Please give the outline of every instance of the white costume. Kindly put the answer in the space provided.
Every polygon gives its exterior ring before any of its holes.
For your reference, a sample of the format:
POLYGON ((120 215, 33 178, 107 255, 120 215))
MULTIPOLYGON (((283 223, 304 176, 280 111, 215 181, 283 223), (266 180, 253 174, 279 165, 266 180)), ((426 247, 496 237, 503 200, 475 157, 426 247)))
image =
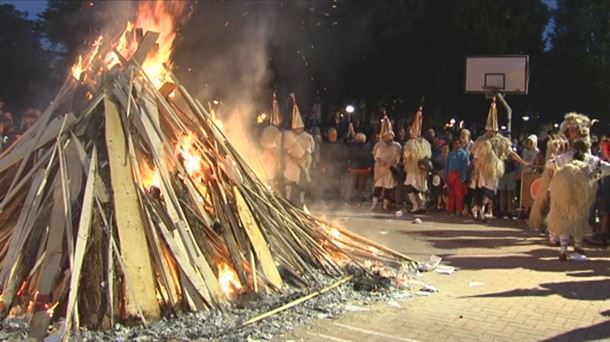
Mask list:
POLYGON ((281 124, 281 115, 279 109, 279 105, 277 101, 275 92, 273 93, 272 112, 269 126, 265 127, 260 138, 260 143, 263 148, 261 152, 262 153, 261 158, 266 175, 271 185, 275 186, 275 181, 280 171, 281 163, 282 133, 279 128, 281 124))
POLYGON ((404 183, 407 187, 408 196, 412 205, 411 212, 415 213, 419 211, 425 210, 425 202, 423 195, 428 189, 427 183, 429 171, 420 167, 420 161, 431 158, 432 152, 430 143, 425 139, 421 137, 421 130, 423 118, 423 108, 421 105, 416 114, 410 130, 411 137, 405 144, 403 151, 403 161, 406 174, 406 178, 404 183))
POLYGON ((308 133, 304 131, 304 124, 299 111, 294 94, 291 95, 293 101, 291 130, 284 133, 284 142, 283 147, 286 153, 285 158, 285 162, 284 177, 286 181, 286 197, 295 204, 292 198, 294 194, 293 189, 298 190, 299 200, 299 205, 304 205, 306 188, 311 181, 309 172, 313 161, 312 155, 315 149, 315 142, 312 136, 308 133))
POLYGON ((284 148, 286 152, 286 163, 284 172, 284 176, 288 181, 303 185, 309 182, 309 171, 312 161, 312 157, 315 147, 315 143, 313 138, 308 132, 303 132, 298 134, 292 131, 288 131, 284 133, 284 148))
POLYGON ((396 187, 397 183, 389 167, 398 165, 400 158, 401 147, 399 143, 393 141, 389 145, 380 140, 373 148, 373 156, 375 160, 374 175, 374 187, 380 187, 386 189, 392 189, 396 187), (378 160, 382 160, 381 164, 378 160))

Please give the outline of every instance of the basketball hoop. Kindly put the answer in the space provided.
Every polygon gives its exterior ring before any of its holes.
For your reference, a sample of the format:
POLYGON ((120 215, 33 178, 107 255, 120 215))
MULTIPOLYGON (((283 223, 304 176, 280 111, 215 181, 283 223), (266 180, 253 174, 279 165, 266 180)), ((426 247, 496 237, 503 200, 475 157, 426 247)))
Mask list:
POLYGON ((497 87, 489 86, 484 86, 483 88, 482 86, 483 92, 484 94, 486 99, 491 99, 499 93, 501 89, 497 87))

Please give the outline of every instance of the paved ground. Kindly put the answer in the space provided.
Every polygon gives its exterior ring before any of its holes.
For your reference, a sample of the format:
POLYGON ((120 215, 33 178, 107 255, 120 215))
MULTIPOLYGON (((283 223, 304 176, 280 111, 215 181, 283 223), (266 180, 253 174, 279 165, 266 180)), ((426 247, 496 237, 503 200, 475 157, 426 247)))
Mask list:
POLYGON ((451 275, 424 273, 420 280, 432 283, 441 291, 429 297, 417 297, 401 302, 399 308, 383 303, 372 306, 365 312, 349 312, 337 319, 316 321, 277 338, 277 340, 320 341, 535 341, 545 340, 570 341, 610 340, 610 250, 588 248, 589 261, 557 261, 558 250, 544 245, 542 236, 531 233, 518 221, 500 220, 488 225, 479 225, 465 219, 453 219, 441 214, 423 217, 423 224, 413 224, 407 218, 397 219, 391 216, 374 214, 362 210, 358 212, 339 211, 328 217, 365 236, 421 260, 427 260, 431 254, 442 256, 445 264, 455 266, 458 270, 451 275))

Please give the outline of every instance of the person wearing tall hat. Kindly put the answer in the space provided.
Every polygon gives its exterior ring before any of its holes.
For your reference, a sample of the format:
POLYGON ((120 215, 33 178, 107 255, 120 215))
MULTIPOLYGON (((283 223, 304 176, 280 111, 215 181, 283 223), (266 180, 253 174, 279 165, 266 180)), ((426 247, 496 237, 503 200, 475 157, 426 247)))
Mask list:
POLYGON ((285 152, 285 162, 284 177, 286 181, 286 196, 288 200, 300 206, 305 205, 305 196, 308 185, 311 181, 310 174, 310 169, 312 162, 312 157, 315 147, 315 143, 313 137, 303 129, 305 128, 294 94, 291 94, 292 103, 291 130, 285 132, 283 148, 285 152))
POLYGON ((485 128, 486 132, 476 140, 472 147, 472 152, 474 160, 474 176, 476 183, 476 187, 472 212, 473 218, 476 220, 480 219, 484 221, 488 218, 493 217, 493 206, 496 193, 498 189, 500 179, 504 173, 504 161, 509 158, 513 159, 523 166, 530 166, 512 148, 512 143, 510 139, 499 133, 498 124, 496 101, 494 96, 489 110, 485 128))
POLYGON ((401 152, 401 145, 393 140, 395 135, 389 118, 385 114, 381 121, 380 140, 374 147, 372 152, 374 161, 374 181, 373 200, 371 209, 375 209, 379 199, 383 195, 383 211, 389 211, 389 206, 394 196, 394 190, 398 184, 393 172, 392 168, 396 168, 400 160, 401 152))
POLYGON ((574 251, 581 254, 585 253, 582 245, 583 237, 590 229, 588 220, 597 189, 597 180, 610 172, 610 164, 591 154, 590 127, 596 122, 585 115, 573 112, 565 115, 564 120, 560 126, 560 133, 551 137, 547 146, 547 151, 551 150, 543 172, 540 189, 535 196, 528 223, 533 229, 539 229, 545 221, 549 232, 549 244, 561 246, 559 260, 567 260, 567 248, 571 235, 574 240, 574 251))
POLYGON ((263 162, 263 167, 266 173, 268 184, 277 190, 279 173, 281 166, 281 155, 282 133, 280 129, 281 121, 282 118, 279 107, 275 91, 273 94, 271 115, 269 119, 269 125, 263 129, 260 139, 260 144, 262 148, 262 154, 261 158, 263 162))
POLYGON ((423 117, 423 106, 419 106, 410 129, 410 139, 404 144, 403 155, 404 169, 406 173, 405 185, 408 198, 411 203, 411 213, 419 213, 424 212, 426 208, 424 195, 428 190, 427 178, 432 168, 430 159, 432 155, 432 151, 430 143, 421 136, 423 117))

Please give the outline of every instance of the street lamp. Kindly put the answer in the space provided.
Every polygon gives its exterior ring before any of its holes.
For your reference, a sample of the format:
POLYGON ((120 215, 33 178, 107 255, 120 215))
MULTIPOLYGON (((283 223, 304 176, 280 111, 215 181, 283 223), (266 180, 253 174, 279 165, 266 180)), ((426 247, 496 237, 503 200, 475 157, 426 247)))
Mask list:
POLYGON ((527 121, 525 122, 529 121, 530 117, 528 116, 522 116, 523 121, 527 121))
POLYGON ((352 114, 355 110, 354 106, 350 105, 347 105, 345 109, 347 113, 351 114, 351 112, 352 114))

